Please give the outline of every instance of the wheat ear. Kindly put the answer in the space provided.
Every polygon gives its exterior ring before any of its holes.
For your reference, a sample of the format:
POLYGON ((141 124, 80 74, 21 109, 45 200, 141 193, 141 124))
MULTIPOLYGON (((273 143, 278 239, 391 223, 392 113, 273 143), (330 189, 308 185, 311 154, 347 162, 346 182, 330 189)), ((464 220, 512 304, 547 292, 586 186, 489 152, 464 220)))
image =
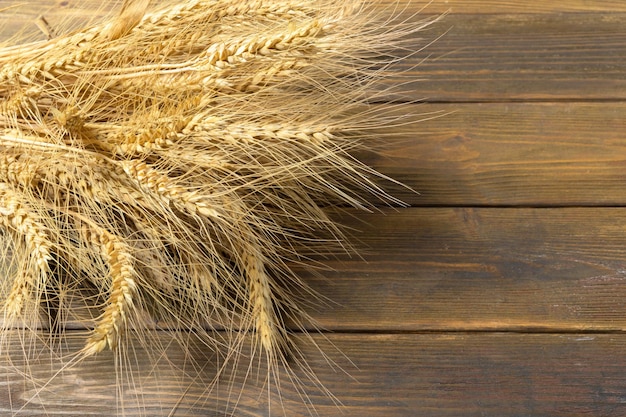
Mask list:
MULTIPOLYGON (((313 326, 307 309, 316 296, 295 271, 300 267, 318 268, 324 256, 353 251, 340 224, 329 214, 328 207, 375 209, 376 203, 399 204, 376 183, 385 177, 359 161, 353 154, 387 132, 389 123, 405 121, 371 104, 386 93, 377 83, 399 59, 393 53, 409 54, 404 39, 432 22, 395 19, 379 20, 376 9, 360 1, 304 0, 126 0, 118 14, 68 33, 58 28, 44 28, 47 39, 9 42, 0 46, 0 243, 13 239, 3 250, 9 270, 0 288, 6 318, 36 317, 43 304, 65 297, 58 304, 60 327, 77 306, 88 309, 87 320, 96 319, 78 358, 84 360, 109 348, 122 366, 133 363, 130 328, 156 358, 162 345, 150 345, 150 332, 142 332, 145 317, 163 327, 185 349, 190 347, 189 337, 197 337, 201 345, 224 354, 225 362, 207 384, 210 390, 229 369, 236 373, 250 339, 250 358, 262 358, 267 364, 266 384, 279 387, 282 371, 298 386, 294 363, 319 387, 319 383, 288 334, 299 329, 306 334, 313 326)), ((121 376, 135 370, 119 369, 121 376)))
POLYGON ((210 218, 218 219, 220 216, 216 204, 211 202, 206 196, 195 194, 186 190, 185 188, 174 183, 171 178, 166 175, 161 174, 144 162, 138 161, 123 161, 121 164, 125 172, 132 178, 136 180, 140 187, 145 188, 148 193, 152 193, 164 199, 166 204, 170 202, 177 206, 180 209, 194 215, 201 215, 210 218))
POLYGON ((83 351, 87 356, 102 351, 107 347, 114 349, 119 345, 119 341, 127 324, 134 305, 135 294, 137 289, 132 256, 128 247, 116 236, 102 228, 92 224, 83 224, 82 230, 85 240, 98 248, 104 261, 108 266, 111 285, 110 293, 104 311, 90 337, 83 351))
POLYGON ((19 270, 12 290, 7 299, 5 309, 12 318, 22 311, 23 302, 28 294, 32 295, 34 291, 41 292, 51 272, 49 263, 52 258, 53 245, 49 238, 48 230, 39 219, 39 215, 30 208, 22 195, 4 183, 0 183, 0 222, 13 231, 24 240, 33 266, 27 270, 19 270))
POLYGON ((252 306, 252 315, 258 339, 265 351, 273 355, 280 345, 277 321, 274 310, 274 301, 275 297, 272 293, 271 283, 265 269, 265 263, 258 247, 254 247, 243 253, 243 262, 246 274, 250 283, 250 302, 252 306))

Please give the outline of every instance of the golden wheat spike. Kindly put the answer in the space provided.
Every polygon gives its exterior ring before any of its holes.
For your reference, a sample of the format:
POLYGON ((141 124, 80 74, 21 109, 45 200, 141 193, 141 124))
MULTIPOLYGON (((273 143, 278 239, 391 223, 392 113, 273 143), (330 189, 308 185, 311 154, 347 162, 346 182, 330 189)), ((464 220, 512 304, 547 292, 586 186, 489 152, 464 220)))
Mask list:
MULTIPOLYGON (((0 46, 0 227, 18 237, 13 245, 14 267, 1 286, 5 318, 34 317, 37 313, 26 309, 62 296, 98 312, 82 351, 74 353, 83 358, 111 349, 123 356, 129 329, 148 339, 141 326, 146 316, 168 328, 198 335, 206 346, 225 349, 234 367, 246 336, 254 336, 252 357, 263 351, 274 379, 279 365, 287 366, 289 355, 299 355, 288 339, 290 321, 303 329, 308 321, 300 296, 314 297, 293 271, 293 265, 306 263, 311 253, 350 250, 342 229, 327 215, 327 206, 371 207, 368 196, 390 203, 397 202, 375 183, 382 176, 354 158, 350 152, 367 145, 367 140, 382 134, 394 119, 368 105, 382 93, 377 83, 398 58, 384 54, 404 45, 402 39, 431 23, 379 18, 361 1, 293 0, 126 0, 117 16, 67 34, 50 27, 45 40, 0 46)), ((61 328, 74 307, 69 301, 58 306, 61 328)))
POLYGON ((110 283, 110 292, 106 307, 97 325, 87 343, 84 351, 87 355, 94 354, 101 351, 106 347, 113 349, 117 347, 122 336, 135 302, 135 294, 137 290, 134 263, 129 247, 118 237, 103 229, 94 225, 85 224, 80 226, 85 240, 99 250, 109 269, 110 283))

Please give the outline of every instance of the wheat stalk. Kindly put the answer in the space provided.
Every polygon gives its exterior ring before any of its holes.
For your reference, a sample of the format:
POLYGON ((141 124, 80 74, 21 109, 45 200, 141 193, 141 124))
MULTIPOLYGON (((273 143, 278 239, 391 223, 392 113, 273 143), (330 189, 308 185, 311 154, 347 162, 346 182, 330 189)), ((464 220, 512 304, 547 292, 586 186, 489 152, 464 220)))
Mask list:
MULTIPOLYGON (((118 15, 66 35, 46 24, 46 40, 20 44, 15 40, 0 47, 0 227, 14 237, 12 269, 1 288, 5 317, 16 320, 37 315, 27 309, 71 293, 75 302, 99 311, 79 357, 85 358, 108 349, 123 353, 129 328, 148 338, 141 328, 147 315, 173 329, 196 334, 208 347, 227 350, 226 356, 235 365, 246 337, 254 335, 251 357, 262 351, 270 368, 267 379, 277 378, 279 366, 288 368, 289 356, 299 354, 288 338, 288 321, 304 328, 310 321, 296 287, 313 297, 293 271, 293 265, 309 264, 310 254, 352 250, 341 227, 326 213, 328 205, 371 209, 367 194, 388 203, 397 203, 376 184, 381 175, 354 158, 352 152, 395 120, 368 107, 368 100, 377 98, 376 84, 396 58, 383 58, 385 51, 402 45, 402 39, 432 23, 388 19, 384 28, 358 0, 345 2, 290 0, 167 0, 156 6, 145 0, 126 0, 118 15)), ((62 328, 73 307, 70 303, 60 303, 59 322, 62 328)))

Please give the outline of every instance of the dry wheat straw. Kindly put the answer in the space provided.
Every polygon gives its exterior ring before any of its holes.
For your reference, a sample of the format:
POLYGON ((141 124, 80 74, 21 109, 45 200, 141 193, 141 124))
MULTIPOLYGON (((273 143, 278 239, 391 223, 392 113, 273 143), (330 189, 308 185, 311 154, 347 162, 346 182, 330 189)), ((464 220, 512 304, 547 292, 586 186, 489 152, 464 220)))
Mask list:
MULTIPOLYGON (((5 316, 13 320, 37 315, 27 310, 63 297, 95 311, 95 327, 90 331, 81 358, 110 349, 127 356, 125 337, 131 327, 146 341, 150 334, 140 330, 145 316, 185 334, 195 334, 208 348, 226 351, 225 356, 236 369, 247 335, 253 335, 250 358, 263 351, 269 368, 265 381, 279 383, 279 366, 285 366, 288 377, 297 383, 288 362, 304 363, 298 351, 288 338, 287 321, 305 330, 310 324, 304 307, 315 297, 293 271, 294 265, 318 266, 310 257, 352 250, 342 228, 328 215, 327 206, 371 208, 367 194, 387 203, 397 203, 375 183, 382 176, 350 155, 371 137, 384 133, 386 122, 395 120, 367 106, 368 100, 377 98, 376 83, 397 58, 383 53, 403 43, 402 39, 430 23, 388 20, 383 25, 371 23, 374 16, 360 1, 242 0, 168 0, 153 5, 147 0, 126 0, 118 16, 67 34, 56 28, 44 28, 49 40, 0 47, 0 227, 14 238, 10 275, 0 287, 5 316)), ((60 301, 58 321, 62 327, 74 306, 60 301)), ((316 378, 304 365, 306 375, 316 378)), ((178 339, 185 348, 185 336, 178 339)))

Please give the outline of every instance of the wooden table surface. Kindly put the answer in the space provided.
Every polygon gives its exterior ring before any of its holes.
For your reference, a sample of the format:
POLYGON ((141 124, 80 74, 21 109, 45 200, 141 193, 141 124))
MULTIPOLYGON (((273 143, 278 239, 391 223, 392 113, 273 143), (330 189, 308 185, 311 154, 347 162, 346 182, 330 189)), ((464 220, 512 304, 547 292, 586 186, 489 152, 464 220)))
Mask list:
MULTIPOLYGON (((418 190, 418 195, 396 186, 389 189, 412 205, 407 208, 383 209, 381 213, 344 215, 341 220, 358 229, 366 260, 346 257, 328 262, 332 270, 323 277, 307 277, 307 283, 333 301, 312 313, 325 331, 313 337, 337 366, 331 366, 304 336, 294 336, 319 379, 342 405, 305 382, 306 402, 288 381, 283 381, 280 397, 272 393, 272 415, 305 416, 313 409, 321 416, 626 416, 626 2, 621 0, 436 0, 423 11, 425 15, 450 11, 444 19, 422 35, 426 41, 442 38, 402 65, 410 69, 411 79, 400 96, 425 100, 411 110, 420 114, 447 115, 422 122, 387 148, 382 156, 362 155, 372 166, 418 190)), ((185 353, 171 345, 167 357, 153 362, 138 347, 136 385, 126 388, 140 399, 124 404, 126 415, 173 416, 269 415, 265 388, 250 378, 244 385, 246 366, 235 372, 230 382, 211 391, 193 381, 193 372, 184 372, 185 353), (241 393, 236 411, 228 392, 241 393)), ((36 394, 9 366, 0 365, 0 415, 16 415, 109 416, 121 411, 116 404, 116 381, 112 355, 103 354, 60 375, 36 394)), ((0 22, 6 34, 44 12, 51 24, 62 14, 87 15, 90 5, 78 7, 79 0, 24 0, 19 12, 0 22)), ((55 361, 46 356, 29 367, 34 376, 49 375, 55 361)), ((202 372, 210 375, 218 364, 207 358, 202 372)), ((410 14, 425 5, 415 0, 404 12, 410 14)), ((82 341, 69 333, 67 344, 80 348, 82 341)))

